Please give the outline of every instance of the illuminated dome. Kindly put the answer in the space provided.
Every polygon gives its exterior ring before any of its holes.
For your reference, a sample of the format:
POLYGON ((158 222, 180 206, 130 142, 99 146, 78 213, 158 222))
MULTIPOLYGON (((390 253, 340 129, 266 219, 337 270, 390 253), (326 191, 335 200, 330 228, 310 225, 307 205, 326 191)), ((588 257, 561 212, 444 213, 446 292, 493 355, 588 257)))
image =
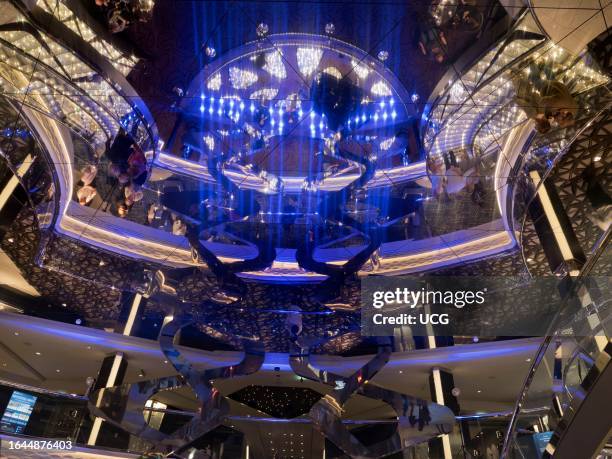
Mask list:
POLYGON ((352 45, 330 37, 305 34, 279 34, 246 44, 223 55, 209 63, 193 82, 187 94, 186 111, 194 116, 201 116, 200 145, 196 145, 208 156, 226 155, 226 174, 234 181, 248 187, 271 190, 265 178, 270 175, 282 181, 284 191, 296 192, 315 183, 319 189, 334 189, 355 179, 361 172, 359 165, 338 156, 335 151, 336 144, 345 139, 354 139, 367 146, 361 154, 377 155, 381 162, 404 153, 406 143, 396 138, 398 131, 415 113, 400 82, 380 61, 352 45), (261 177, 261 182, 247 180, 247 175, 261 177))

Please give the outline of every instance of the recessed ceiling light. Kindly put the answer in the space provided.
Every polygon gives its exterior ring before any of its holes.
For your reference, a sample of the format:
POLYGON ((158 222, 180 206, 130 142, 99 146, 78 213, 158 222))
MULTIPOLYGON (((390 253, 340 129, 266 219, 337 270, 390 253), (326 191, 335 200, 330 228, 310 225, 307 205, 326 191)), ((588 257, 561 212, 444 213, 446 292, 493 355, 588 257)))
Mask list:
POLYGON ((599 156, 595 156, 594 159, 595 162, 599 162, 601 160, 601 156, 597 155, 599 156))
POLYGON ((65 303, 61 303, 62 306, 65 307, 68 305, 65 303))
POLYGON ((477 393, 481 393, 482 392, 479 388, 477 391, 477 393))
POLYGON ((527 358, 526 361, 527 362, 531 362, 531 358, 527 358))
POLYGON ((3 363, 2 366, 5 367, 7 366, 7 363, 3 363))
POLYGON ((40 356, 41 354, 41 352, 37 351, 36 350, 35 355, 40 356))
POLYGON ((19 332, 14 332, 15 337, 16 336, 19 336, 19 332))
POLYGON ((6 240, 10 243, 13 243, 14 241, 14 239, 13 238, 9 238, 6 240))
POLYGON ((88 345, 87 348, 89 350, 93 349, 92 348, 92 346, 88 345))
POLYGON ((164 364, 167 364, 168 362, 168 360, 164 360, 164 364))
POLYGON ((399 370, 399 374, 403 374, 403 370, 399 370))
POLYGON ((56 372, 59 373, 60 373, 60 369, 56 369, 56 372))

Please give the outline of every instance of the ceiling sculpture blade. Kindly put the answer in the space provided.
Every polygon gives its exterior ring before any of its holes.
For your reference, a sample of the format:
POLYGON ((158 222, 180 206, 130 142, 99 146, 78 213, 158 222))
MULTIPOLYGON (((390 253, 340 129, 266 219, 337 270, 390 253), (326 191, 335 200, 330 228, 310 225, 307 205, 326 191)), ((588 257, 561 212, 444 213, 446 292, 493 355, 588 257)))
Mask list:
POLYGON ((294 372, 302 377, 334 387, 333 392, 327 395, 315 404, 308 415, 318 430, 328 439, 352 458, 379 458, 401 451, 410 446, 450 432, 455 422, 454 414, 448 407, 376 386, 370 381, 388 362, 391 355, 391 344, 388 338, 379 341, 377 353, 365 364, 351 375, 346 377, 324 370, 318 370, 310 362, 310 351, 313 346, 321 344, 321 340, 311 340, 301 338, 294 343, 290 357, 290 365, 294 372), (342 422, 343 407, 350 397, 356 394, 382 401, 391 406, 397 415, 397 425, 393 435, 373 445, 366 446, 350 432, 342 422))
POLYGON ((93 392, 90 396, 88 405, 93 414, 134 435, 150 442, 174 454, 189 449, 191 444, 226 421, 229 410, 229 401, 212 386, 212 380, 225 379, 252 374, 259 370, 264 360, 264 349, 262 343, 249 339, 243 339, 244 351, 243 359, 235 365, 201 370, 195 369, 176 347, 175 338, 179 331, 193 322, 187 315, 181 315, 168 322, 162 329, 159 340, 161 351, 179 374, 175 376, 105 388, 93 392), (195 392, 199 407, 195 416, 184 425, 170 434, 165 434, 149 426, 144 417, 147 401, 162 391, 175 390, 187 386, 195 392))

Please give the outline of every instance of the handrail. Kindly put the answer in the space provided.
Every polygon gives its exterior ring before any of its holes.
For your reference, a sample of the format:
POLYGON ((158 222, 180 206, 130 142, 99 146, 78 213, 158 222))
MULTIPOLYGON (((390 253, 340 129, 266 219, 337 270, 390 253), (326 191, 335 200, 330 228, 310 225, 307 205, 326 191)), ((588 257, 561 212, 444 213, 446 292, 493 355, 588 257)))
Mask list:
MULTIPOLYGON (((524 207, 525 211, 522 217, 520 236, 519 246, 524 248, 523 237, 525 233, 525 227, 527 223, 528 215, 527 210, 538 196, 538 192, 557 165, 561 159, 569 150, 573 144, 593 123, 597 118, 609 112, 612 107, 612 102, 608 102, 605 107, 597 112, 579 129, 575 132, 573 136, 569 139, 564 147, 560 149, 553 159, 550 165, 542 175, 539 182, 533 190, 531 197, 524 207)), ((527 267, 527 263, 524 251, 522 251, 523 261, 527 267)), ((522 163, 525 168, 526 155, 523 155, 522 163)))
POLYGON ((510 446, 515 431, 518 418, 536 373, 546 353, 551 342, 558 330, 559 320, 568 302, 581 284, 583 280, 590 272, 599 258, 607 247, 612 237, 612 226, 609 226, 607 230, 598 240, 591 251, 579 274, 572 283, 571 287, 562 302, 561 306, 549 325, 546 335, 537 352, 535 357, 532 362, 516 402, 507 431, 505 436, 504 443, 500 456, 503 459, 507 458, 510 450, 510 446))
MULTIPOLYGON (((76 105, 82 108, 82 105, 76 102, 79 102, 81 97, 90 101, 97 106, 119 125, 120 121, 116 114, 111 111, 106 107, 102 105, 88 94, 88 93, 52 67, 5 40, 0 37, 0 44, 19 53, 27 59, 35 64, 46 72, 50 73, 53 77, 59 80, 66 85, 71 87, 76 92, 74 93, 61 94, 66 97, 76 105)), ((83 110, 93 118, 89 113, 88 106, 83 110)))
MULTIPOLYGON (((59 214, 60 208, 59 192, 60 186, 58 177, 55 169, 50 161, 36 130, 31 124, 27 116, 23 116, 21 108, 16 108, 12 102, 6 97, 3 99, 16 111, 17 115, 28 127, 38 147, 40 153, 39 157, 45 162, 47 172, 50 174, 52 181, 52 185, 55 191, 53 198, 54 208, 51 221, 48 227, 53 228, 59 214)), ((34 211, 37 220, 38 222, 38 217, 34 203, 30 196, 28 189, 24 184, 21 177, 18 176, 13 166, 8 158, 5 158, 12 172, 18 180, 21 187, 25 190, 29 203, 34 211)), ((0 98, 0 103, 3 101, 0 98)), ((39 229, 41 226, 39 223, 39 229)))
POLYGON ((35 28, 51 37, 59 43, 68 51, 74 54, 105 79, 110 86, 128 103, 143 122, 143 126, 146 130, 151 140, 153 150, 157 147, 158 134, 156 124, 148 108, 140 98, 135 90, 123 75, 108 62, 106 58, 74 32, 68 28, 55 17, 38 6, 34 6, 30 10, 21 0, 11 0, 11 2, 28 20, 35 28))
MULTIPOLYGON (((489 50, 485 41, 481 38, 477 44, 462 55, 458 62, 451 66, 446 72, 432 91, 430 96, 425 106, 421 117, 420 128, 421 139, 423 139, 430 120, 429 115, 443 93, 445 94, 446 90, 443 91, 445 84, 452 78, 456 77, 458 73, 465 73, 476 62, 483 58, 489 50), (459 72, 456 67, 461 67, 459 72)), ((495 37, 492 41, 496 42, 504 38, 509 32, 505 32, 508 27, 508 19, 502 19, 484 34, 495 37)), ((517 23, 523 18, 525 13, 523 11, 513 23, 517 23)))

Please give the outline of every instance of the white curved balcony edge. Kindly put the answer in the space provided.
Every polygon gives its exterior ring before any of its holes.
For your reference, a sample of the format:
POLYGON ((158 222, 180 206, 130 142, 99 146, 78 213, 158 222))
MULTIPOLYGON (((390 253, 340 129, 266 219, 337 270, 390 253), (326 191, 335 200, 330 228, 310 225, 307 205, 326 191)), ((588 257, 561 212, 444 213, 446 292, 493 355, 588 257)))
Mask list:
MULTIPOLYGON (((52 119, 33 111, 24 108, 25 113, 38 131, 42 140, 54 163, 60 184, 60 211, 55 228, 57 232, 91 245, 135 259, 177 267, 194 266, 189 246, 185 238, 118 218, 104 212, 81 206, 71 200, 74 177, 70 166, 72 159, 70 139, 63 132, 64 128, 52 119)), ((402 241, 384 244, 381 248, 381 264, 375 273, 395 274, 422 271, 442 266, 451 265, 487 256, 509 249, 513 245, 513 241, 498 222, 493 227, 477 228, 423 241, 402 241), (443 245, 442 249, 426 249, 433 244, 443 245)), ((285 256, 278 259, 275 266, 267 272, 245 273, 246 277, 264 281, 281 281, 288 277, 295 282, 319 281, 320 275, 302 271, 292 257, 285 256)), ((214 243, 208 246, 226 263, 254 256, 254 248, 214 243)), ((319 256, 322 261, 341 263, 346 256, 346 249, 322 249, 319 256)))
MULTIPOLYGON (((68 207, 68 213, 62 217, 57 228, 58 232, 105 250, 148 262, 176 267, 195 266, 186 238, 118 218, 71 202, 68 207)), ((380 265, 373 271, 362 270, 361 275, 378 274, 396 275, 424 271, 483 258, 512 248, 515 242, 504 228, 502 219, 466 230, 417 241, 399 241, 382 244, 380 251, 380 265)), ((302 270, 295 260, 295 249, 279 249, 273 266, 269 270, 241 273, 242 278, 271 282, 319 282, 324 276, 302 270)), ((223 262, 232 262, 254 257, 256 253, 254 247, 204 242, 223 262)), ((334 264, 342 264, 347 256, 347 248, 317 249, 317 259, 334 264)), ((360 250, 356 246, 353 251, 360 250)))
MULTIPOLYGON (((161 168, 174 174, 188 177, 208 183, 214 182, 205 165, 178 157, 161 151, 154 159, 153 166, 161 168)), ((375 188, 389 186, 404 182, 413 181, 426 176, 426 168, 425 161, 398 167, 377 170, 374 176, 368 183, 367 188, 375 188)), ((257 175, 247 175, 232 171, 225 171, 226 176, 236 183, 240 183, 242 188, 255 189, 262 189, 265 185, 264 181, 257 175)), ((328 191, 340 190, 358 178, 358 174, 349 174, 339 177, 331 177, 326 179, 324 189, 328 191)), ((304 181, 306 177, 282 177, 285 186, 284 190, 291 192, 300 192, 304 181)))

